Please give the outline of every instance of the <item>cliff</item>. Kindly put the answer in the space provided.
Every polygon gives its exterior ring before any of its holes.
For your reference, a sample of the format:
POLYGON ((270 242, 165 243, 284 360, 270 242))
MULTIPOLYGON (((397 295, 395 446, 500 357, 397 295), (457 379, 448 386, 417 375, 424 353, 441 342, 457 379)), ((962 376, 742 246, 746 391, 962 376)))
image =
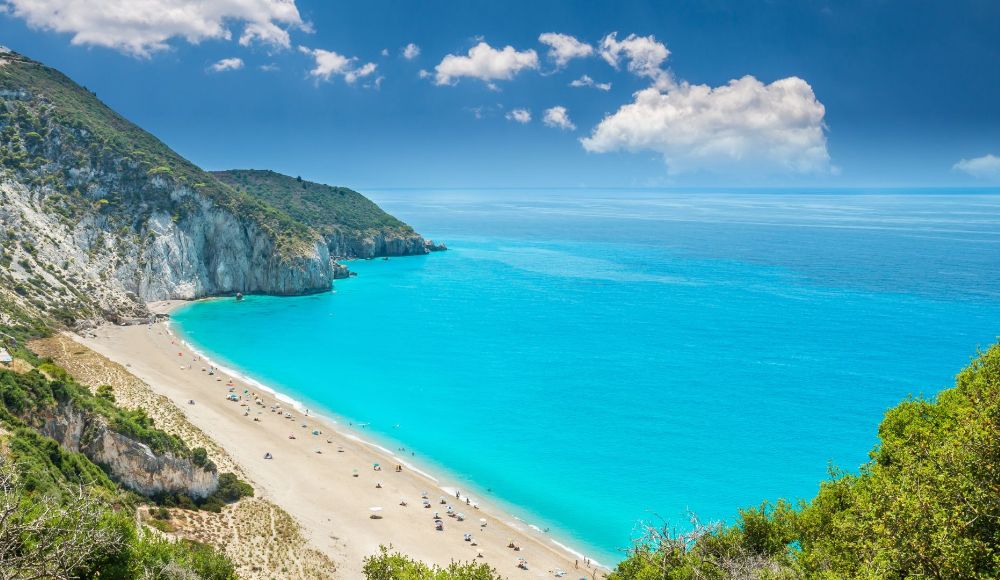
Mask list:
POLYGON ((375 257, 417 255, 446 249, 444 245, 439 245, 422 237, 408 225, 385 212, 373 202, 354 190, 317 183, 267 170, 230 170, 213 173, 219 180, 252 197, 282 210, 296 220, 307 225, 322 235, 330 255, 336 259, 370 258, 375 257))
POLYGON ((84 412, 70 403, 62 403, 45 411, 39 418, 41 422, 37 432, 53 439, 67 450, 81 453, 96 464, 103 466, 112 478, 124 486, 145 496, 180 493, 197 498, 205 498, 215 491, 219 483, 217 473, 195 465, 190 458, 177 456, 169 452, 154 453, 148 445, 111 429, 103 417, 84 412))
POLYGON ((337 208, 337 219, 323 223, 292 216, 273 198, 236 188, 194 165, 99 101, 95 95, 52 68, 12 52, 0 53, 0 325, 9 318, 31 316, 72 326, 105 319, 121 321, 149 316, 145 302, 170 299, 189 299, 240 292, 291 295, 328 291, 334 278, 347 275, 333 258, 422 253, 432 245, 359 194, 334 198, 326 208, 337 208), (361 229, 341 220, 355 215, 377 216, 380 223, 361 229))

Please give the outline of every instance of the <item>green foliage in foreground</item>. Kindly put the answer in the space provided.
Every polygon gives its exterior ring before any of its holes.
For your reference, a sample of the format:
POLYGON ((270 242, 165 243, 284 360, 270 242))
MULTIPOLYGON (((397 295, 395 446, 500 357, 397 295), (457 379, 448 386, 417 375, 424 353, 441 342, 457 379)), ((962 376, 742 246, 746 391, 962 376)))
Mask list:
POLYGON ((20 428, 8 435, 0 436, 0 514, 4 515, 0 520, 0 577, 12 579, 71 577, 114 579, 153 578, 177 578, 228 580, 236 578, 234 567, 226 557, 205 544, 189 541, 172 542, 137 527, 134 514, 136 497, 117 488, 100 469, 81 454, 64 451, 54 441, 26 428, 20 428))
MULTIPOLYGON (((232 562, 209 546, 192 541, 169 541, 137 526, 134 513, 140 497, 117 486, 102 469, 81 453, 71 452, 33 429, 31 419, 60 402, 74 404, 81 410, 102 414, 113 428, 125 427, 124 431, 162 450, 187 450, 181 441, 155 428, 145 414, 119 409, 108 398, 95 396, 50 362, 40 365, 52 379, 35 370, 24 374, 0 370, 0 507, 0 543, 14 548, 0 551, 0 576, 7 578, 60 577, 95 577, 115 579, 148 578, 197 578, 226 580, 236 578, 232 562)), ((184 507, 218 510, 225 503, 254 493, 251 487, 228 472, 220 476, 219 490, 196 506, 194 501, 183 495, 184 507)))
POLYGON ((743 577, 748 578, 996 578, 1000 572, 1000 345, 993 345, 958 375, 956 386, 931 399, 911 398, 888 411, 879 429, 880 442, 857 474, 835 472, 821 484, 818 496, 794 507, 782 500, 741 511, 734 525, 695 526, 691 532, 678 533, 651 527, 644 541, 638 543, 610 577, 616 580, 634 580, 743 577))
POLYGON ((412 228, 384 211, 373 202, 357 192, 344 187, 336 187, 308 181, 267 170, 230 170, 212 173, 221 181, 286 213, 296 220, 307 225, 324 234, 339 233, 355 234, 370 230, 392 230, 404 233, 412 233, 412 228))
POLYGON ((453 562, 444 568, 437 566, 430 566, 422 562, 414 560, 397 552, 388 552, 392 547, 381 546, 378 554, 367 557, 364 562, 363 572, 367 580, 499 580, 503 578, 498 572, 486 564, 475 562, 461 563, 453 562))

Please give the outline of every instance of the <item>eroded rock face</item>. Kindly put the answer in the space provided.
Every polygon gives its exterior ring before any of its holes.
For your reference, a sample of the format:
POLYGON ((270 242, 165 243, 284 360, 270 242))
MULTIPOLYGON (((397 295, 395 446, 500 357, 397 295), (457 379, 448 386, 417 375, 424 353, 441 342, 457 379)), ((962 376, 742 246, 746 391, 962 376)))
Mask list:
POLYGON ((362 235, 354 235, 332 234, 325 236, 329 253, 333 256, 348 259, 381 257, 386 256, 390 257, 426 254, 430 251, 433 244, 416 233, 404 234, 392 232, 372 232, 362 235))
POLYGON ((144 301, 171 299, 189 299, 236 292, 287 295, 305 294, 329 290, 333 276, 329 253, 325 245, 318 241, 300 256, 285 258, 275 252, 271 238, 263 233, 254 222, 246 221, 203 202, 197 212, 176 223, 165 213, 154 214, 147 222, 143 232, 151 241, 140 250, 140 260, 133 264, 124 264, 115 274, 126 289, 134 292, 144 301))
POLYGON ((87 319, 133 320, 149 316, 144 303, 158 300, 189 299, 240 292, 294 295, 328 291, 335 276, 327 245, 319 237, 295 255, 275 251, 273 239, 257 223, 216 206, 210 201, 181 187, 169 194, 187 200, 189 209, 181 220, 161 210, 137 215, 134 221, 123 223, 120 217, 90 211, 77 221, 68 220, 46 207, 46 196, 54 193, 34 190, 15 180, 0 181, 0 246, 12 259, 0 263, 0 276, 8 279, 2 290, 21 287, 23 294, 11 299, 34 298, 54 308, 61 306, 79 313, 83 304, 90 308, 87 319))
POLYGON ((190 459, 177 457, 169 453, 156 454, 146 445, 110 429, 103 418, 91 416, 63 402, 44 416, 39 432, 50 437, 69 450, 82 453, 95 463, 104 467, 117 482, 141 494, 151 496, 163 493, 182 493, 198 498, 208 497, 218 486, 218 476, 216 472, 206 470, 193 464, 190 459))

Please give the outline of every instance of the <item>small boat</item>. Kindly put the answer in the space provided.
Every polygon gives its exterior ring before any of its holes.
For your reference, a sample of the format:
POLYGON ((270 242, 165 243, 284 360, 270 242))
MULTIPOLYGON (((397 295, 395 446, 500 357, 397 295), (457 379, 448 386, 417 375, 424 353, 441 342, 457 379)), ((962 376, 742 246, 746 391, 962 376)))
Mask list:
POLYGON ((236 297, 236 301, 241 301, 244 299, 244 295, 241 292, 237 292, 236 297))

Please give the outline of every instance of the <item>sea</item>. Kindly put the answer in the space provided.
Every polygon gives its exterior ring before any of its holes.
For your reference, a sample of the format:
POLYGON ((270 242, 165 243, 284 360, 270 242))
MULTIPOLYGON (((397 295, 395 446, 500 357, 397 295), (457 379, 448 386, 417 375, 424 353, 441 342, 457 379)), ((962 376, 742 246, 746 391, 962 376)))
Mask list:
POLYGON ((706 191, 565 189, 561 190, 386 190, 370 194, 381 206, 450 249, 424 256, 352 261, 357 277, 336 281, 331 293, 289 298, 259 296, 194 302, 173 315, 174 328, 198 350, 390 449, 406 448, 406 456, 462 491, 500 505, 511 514, 603 564, 614 564, 647 524, 684 530, 692 522, 733 521, 738 509, 768 500, 811 498, 832 469, 856 472, 877 442, 877 429, 885 410, 908 397, 930 397, 953 384, 956 373, 1000 335, 1000 196, 986 191, 706 191))

